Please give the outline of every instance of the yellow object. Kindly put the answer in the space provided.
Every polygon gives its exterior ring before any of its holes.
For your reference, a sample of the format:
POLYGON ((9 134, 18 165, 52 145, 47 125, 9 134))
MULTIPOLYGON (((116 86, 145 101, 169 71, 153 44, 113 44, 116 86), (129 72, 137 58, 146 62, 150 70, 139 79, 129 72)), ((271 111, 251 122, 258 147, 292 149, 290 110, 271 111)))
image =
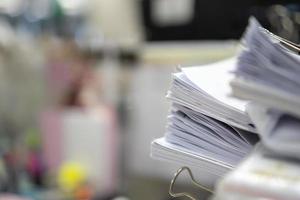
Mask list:
POLYGON ((69 191, 73 191, 86 181, 87 175, 86 177, 86 172, 82 166, 80 164, 76 163, 65 163, 61 168, 59 172, 58 181, 60 187, 64 190, 69 191))

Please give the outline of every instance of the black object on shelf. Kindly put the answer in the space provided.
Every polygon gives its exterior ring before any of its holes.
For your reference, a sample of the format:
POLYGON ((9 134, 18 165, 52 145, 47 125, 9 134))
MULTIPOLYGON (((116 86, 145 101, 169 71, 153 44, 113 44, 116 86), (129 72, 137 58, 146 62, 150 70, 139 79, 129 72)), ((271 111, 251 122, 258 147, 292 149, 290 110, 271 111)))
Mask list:
MULTIPOLYGON (((189 20, 184 23, 175 24, 158 24, 153 13, 158 13, 152 9, 157 9, 156 2, 163 1, 167 1, 169 0, 142 0, 140 5, 142 13, 146 37, 148 41, 180 40, 223 39, 240 39, 248 23, 248 19, 251 15, 255 16, 264 27, 270 29, 270 24, 267 15, 268 10, 270 6, 279 3, 285 5, 289 3, 298 2, 296 1, 282 1, 270 0, 266 1, 252 0, 245 0, 241 1, 237 0, 226 0, 228 1, 216 0, 205 1, 201 0, 192 0, 188 2, 193 2, 192 10, 191 8, 192 16, 189 20)), ((175 1, 169 1, 171 11, 171 4, 175 1)), ((165 9, 168 15, 168 9, 165 9)))

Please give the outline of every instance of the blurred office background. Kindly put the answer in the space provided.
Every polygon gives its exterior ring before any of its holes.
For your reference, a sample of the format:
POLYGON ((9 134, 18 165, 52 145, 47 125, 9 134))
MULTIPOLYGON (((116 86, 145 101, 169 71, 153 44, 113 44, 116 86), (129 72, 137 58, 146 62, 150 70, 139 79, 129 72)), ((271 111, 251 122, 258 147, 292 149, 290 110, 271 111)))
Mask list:
MULTIPOLYGON (((300 5, 299 1, 213 0, 65 0, 0 0, 0 200, 17 199, 48 200, 132 199, 159 200, 170 199, 167 193, 170 179, 180 165, 152 160, 150 156, 150 143, 155 138, 161 137, 164 133, 169 104, 164 97, 171 80, 171 74, 179 65, 184 66, 198 65, 223 59, 234 55, 239 46, 238 42, 247 24, 249 16, 253 15, 267 28, 277 34, 296 43, 300 43, 300 5)), ((178 190, 185 190, 189 184, 183 181, 178 184, 178 190)))

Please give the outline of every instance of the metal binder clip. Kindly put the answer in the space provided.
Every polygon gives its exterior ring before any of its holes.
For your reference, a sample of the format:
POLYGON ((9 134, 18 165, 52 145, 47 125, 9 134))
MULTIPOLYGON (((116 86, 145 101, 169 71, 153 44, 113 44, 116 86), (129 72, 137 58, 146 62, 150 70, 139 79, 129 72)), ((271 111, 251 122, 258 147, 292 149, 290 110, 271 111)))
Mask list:
POLYGON ((190 169, 191 168, 185 167, 181 167, 181 168, 177 170, 177 171, 174 175, 173 180, 172 178, 171 183, 169 189, 169 194, 173 197, 187 197, 192 200, 197 200, 190 194, 185 192, 175 193, 173 189, 176 181, 179 175, 185 170, 188 172, 191 178, 193 184, 199 188, 203 190, 208 192, 212 193, 214 192, 210 189, 202 185, 196 181, 195 180, 193 175, 190 169))
POLYGON ((300 45, 297 44, 290 41, 279 36, 274 34, 274 33, 271 32, 266 29, 263 30, 270 35, 270 36, 279 41, 283 44, 291 48, 300 53, 300 45))

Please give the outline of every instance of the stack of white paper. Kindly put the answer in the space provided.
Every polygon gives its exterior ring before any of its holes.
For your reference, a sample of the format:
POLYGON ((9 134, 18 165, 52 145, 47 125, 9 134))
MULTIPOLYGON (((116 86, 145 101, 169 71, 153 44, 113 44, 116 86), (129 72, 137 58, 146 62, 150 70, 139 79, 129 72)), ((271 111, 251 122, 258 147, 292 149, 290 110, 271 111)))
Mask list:
MULTIPOLYGON (((252 104, 248 104, 247 110, 260 135, 262 145, 243 163, 233 172, 228 175, 218 184, 214 200, 232 200, 243 199, 248 200, 271 199, 275 199, 296 200, 300 199, 300 192, 299 188, 300 182, 299 164, 300 138, 299 132, 300 128, 300 56, 294 53, 281 44, 276 36, 263 29, 255 19, 251 17, 244 39, 245 43, 245 47, 241 52, 238 58, 237 67, 234 71, 236 75, 235 79, 231 83, 234 95, 242 99, 250 100, 252 104)), ((289 42, 279 38, 284 43, 289 42)))
POLYGON ((235 71, 236 79, 231 83, 233 90, 233 95, 243 99, 252 100, 259 102, 273 108, 284 111, 291 114, 300 116, 300 56, 291 51, 286 48, 277 40, 267 30, 263 29, 255 19, 251 17, 249 25, 244 38, 245 43, 245 47, 238 57, 237 68, 235 71))
POLYGON ((170 90, 167 96, 171 101, 187 107, 228 124, 243 129, 251 131, 255 131, 248 116, 245 113, 245 107, 247 102, 235 99, 229 96, 231 91, 230 84, 230 80, 232 80, 234 76, 231 72, 235 69, 236 62, 236 58, 232 58, 227 60, 208 65, 192 67, 182 68, 182 72, 173 74, 174 80, 170 90))
POLYGON ((190 166, 195 166, 215 175, 222 175, 227 171, 236 166, 251 150, 253 146, 257 141, 257 135, 252 132, 256 131, 252 124, 249 117, 245 112, 246 102, 234 99, 228 96, 230 92, 230 87, 229 83, 233 76, 231 72, 234 69, 236 60, 233 58, 228 60, 204 66, 183 68, 181 72, 174 74, 174 79, 170 90, 167 96, 173 103, 168 120, 167 130, 164 138, 156 140, 152 143, 152 157, 169 161, 173 161, 190 166))
POLYGON ((264 29, 260 25, 254 18, 250 18, 250 22, 244 37, 245 47, 240 53, 238 57, 237 67, 234 71, 236 76, 232 83, 233 95, 242 99, 246 99, 252 101, 252 106, 249 105, 248 112, 252 120, 255 124, 261 137, 263 145, 274 153, 290 157, 299 158, 299 149, 300 139, 299 135, 300 121, 300 56, 285 47, 278 41, 278 37, 264 29))
POLYGON ((160 138, 155 140, 154 140, 152 144, 151 154, 153 158, 165 161, 174 162, 191 167, 199 168, 207 173, 221 177, 227 172, 232 169, 234 167, 225 163, 219 162, 213 159, 199 155, 197 152, 191 151, 179 145, 170 143, 164 138, 160 138))

